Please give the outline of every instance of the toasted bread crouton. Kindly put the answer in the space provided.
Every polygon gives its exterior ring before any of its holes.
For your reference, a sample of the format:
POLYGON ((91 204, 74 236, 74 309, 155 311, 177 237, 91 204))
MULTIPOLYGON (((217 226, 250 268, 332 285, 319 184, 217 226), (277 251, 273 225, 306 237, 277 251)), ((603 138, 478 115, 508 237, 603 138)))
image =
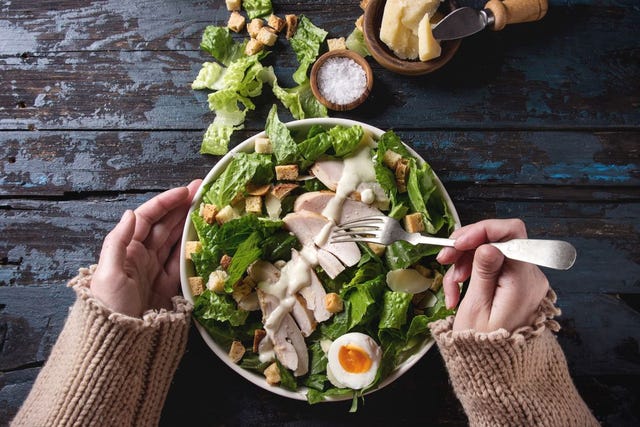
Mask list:
POLYGON ((223 254, 220 260, 220 268, 225 271, 227 271, 232 261, 232 257, 226 254, 223 254))
POLYGON ((275 362, 265 369, 263 373, 265 375, 266 381, 269 385, 275 385, 279 384, 281 380, 279 368, 275 362))
POLYGON ((397 166, 399 161, 403 158, 402 157, 401 155, 392 150, 386 150, 383 157, 383 163, 388 167, 393 170, 395 170, 397 166))
POLYGON ((197 276, 193 276, 188 278, 188 282, 190 290, 191 290, 192 296, 197 296, 203 293, 204 291, 204 281, 202 277, 197 276))
POLYGON ((202 250, 202 245, 200 241, 187 241, 185 245, 185 257, 188 261, 192 259, 191 255, 198 252, 202 250))
POLYGON ((215 217, 216 222, 219 224, 223 224, 231 220, 239 217, 239 215, 233 207, 229 205, 228 205, 219 211, 215 217))
POLYGON ((276 185, 275 185, 271 192, 271 194, 280 200, 284 199, 288 195, 300 185, 292 183, 281 183, 276 185))
POLYGON ((254 353, 258 353, 259 351, 259 345, 261 341, 266 335, 266 331, 262 329, 255 329, 254 332, 253 348, 252 349, 254 353))
POLYGON ((244 355, 246 350, 244 346, 240 341, 234 340, 231 345, 229 352, 229 357, 232 361, 234 363, 239 363, 240 361, 244 355))
POLYGON ((286 38, 287 40, 294 36, 297 30, 298 23, 298 19, 296 15, 292 14, 289 14, 285 16, 286 26, 286 38))
POLYGON ((383 255, 386 249, 386 246, 381 244, 374 243, 368 242, 367 245, 372 251, 373 253, 379 257, 383 255))
POLYGON ((285 20, 273 14, 271 14, 268 19, 267 22, 268 26, 269 26, 274 29, 276 33, 279 33, 285 28, 286 24, 285 20))
POLYGON ((247 25, 247 31, 250 37, 252 38, 256 38, 260 29, 264 26, 264 21, 260 18, 253 18, 247 25))
POLYGON ((230 16, 228 21, 227 26, 230 30, 235 32, 237 33, 243 30, 243 29, 245 25, 245 17, 238 12, 237 11, 233 11, 230 16))
POLYGON ((264 44, 258 40, 254 38, 251 38, 247 43, 245 46, 245 54, 248 56, 254 55, 260 52, 264 49, 264 44))
POLYGON ((272 46, 276 43, 278 36, 274 29, 267 26, 263 26, 259 31, 256 39, 262 43, 267 46, 272 46))
POLYGON ((211 204, 207 204, 203 203, 200 207, 199 215, 203 218, 203 220, 209 224, 213 224, 215 220, 216 215, 218 214, 218 210, 215 205, 211 204))
POLYGON ((246 185, 246 193, 251 196, 264 196, 270 192, 271 188, 271 184, 259 185, 257 185, 250 183, 246 185))
POLYGON ((335 293, 328 293, 325 297, 325 309, 331 313, 335 313, 340 312, 344 309, 343 302, 339 294, 335 293))
POLYGON ((228 11, 239 11, 241 8, 241 0, 225 0, 226 6, 228 11))
POLYGON ((407 183, 409 172, 409 161, 406 159, 402 159, 398 161, 395 170, 396 184, 399 192, 403 193, 407 191, 407 183))
POLYGON ((421 213, 417 212, 412 214, 406 215, 403 220, 404 220, 404 227, 407 232, 412 233, 417 233, 421 232, 425 230, 423 219, 421 213))
POLYGON ((275 166, 276 178, 278 180, 293 180, 297 179, 299 171, 298 166, 294 164, 287 165, 281 165, 275 166))
POLYGON ((370 0, 361 0, 360 3, 360 8, 364 11, 368 7, 370 0))
POLYGON ((262 198, 259 196, 247 196, 245 200, 245 209, 247 213, 252 213, 258 215, 262 214, 262 198))
POLYGON ((210 290, 216 293, 221 294, 225 292, 224 288, 228 275, 225 270, 214 270, 210 275, 206 286, 210 290))
POLYGON ((429 289, 433 292, 436 293, 439 291, 443 284, 443 274, 442 274, 438 271, 434 271, 434 276, 432 284, 429 289))
POLYGON ((347 49, 345 39, 344 37, 339 37, 341 38, 337 38, 327 39, 328 49, 330 51, 334 50, 347 49))
POLYGON ((250 294, 253 289, 250 282, 240 281, 233 286, 232 297, 237 303, 250 294))
POLYGON ((363 29, 364 15, 360 15, 355 22, 355 26, 358 30, 363 31, 363 29))
POLYGON ((269 138, 261 137, 260 138, 256 138, 254 142, 254 149, 256 153, 265 154, 269 154, 273 153, 273 147, 271 142, 269 138))
POLYGON ((431 278, 434 277, 434 271, 420 264, 416 264, 411 267, 413 268, 417 271, 423 276, 427 278, 431 278))

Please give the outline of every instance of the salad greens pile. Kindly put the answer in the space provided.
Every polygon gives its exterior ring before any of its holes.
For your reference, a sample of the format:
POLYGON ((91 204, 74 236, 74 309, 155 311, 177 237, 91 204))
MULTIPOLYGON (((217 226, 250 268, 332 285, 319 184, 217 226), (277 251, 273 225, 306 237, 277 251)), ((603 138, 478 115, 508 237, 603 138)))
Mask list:
MULTIPOLYGON (((219 26, 207 26, 202 36, 201 49, 210 54, 216 62, 205 62, 192 84, 193 90, 208 90, 212 91, 208 96, 209 109, 215 113, 215 118, 206 131, 201 146, 201 153, 220 155, 227 153, 230 139, 234 131, 242 129, 247 112, 256 109, 252 99, 262 95, 265 82, 271 87, 273 94, 291 113, 294 118, 327 117, 326 107, 319 103, 312 93, 308 75, 308 70, 319 54, 321 45, 327 36, 327 32, 317 27, 306 17, 302 15, 299 20, 298 28, 290 43, 300 64, 292 76, 297 86, 290 88, 284 88, 280 86, 272 66, 265 66, 262 61, 267 57, 269 52, 263 51, 250 56, 245 53, 246 40, 238 41, 233 38, 228 28, 219 26)), ((271 2, 267 0, 245 0, 242 5, 250 18, 266 16, 272 12, 271 2)))
MULTIPOLYGON (((382 361, 374 382, 367 389, 374 388, 408 357, 416 351, 429 336, 428 323, 452 314, 445 308, 442 288, 436 292, 437 303, 430 307, 421 306, 419 295, 391 291, 386 282, 386 274, 391 270, 419 265, 441 274, 445 270, 434 260, 438 248, 426 245, 413 246, 404 242, 394 242, 380 256, 365 244, 360 244, 361 260, 332 279, 318 266, 315 271, 327 292, 339 293, 345 309, 319 325, 306 341, 310 356, 309 373, 297 378, 279 363, 281 386, 295 391, 300 386, 308 387, 307 399, 312 404, 331 396, 348 395, 355 390, 334 387, 326 376, 327 357, 321 346, 322 340, 334 340, 345 333, 355 331, 365 333, 377 341, 383 352, 382 361)), ((223 294, 207 289, 195 299, 194 315, 217 343, 227 348, 233 340, 240 340, 248 349, 239 364, 244 368, 261 374, 267 366, 251 350, 255 329, 263 329, 261 311, 245 311, 239 308, 232 295, 235 285, 245 273, 249 265, 259 259, 269 261, 290 260, 292 249, 300 249, 301 245, 297 238, 286 230, 282 220, 247 213, 222 224, 205 222, 196 209, 191 218, 202 248, 191 255, 196 273, 206 282, 212 272, 219 269, 224 254, 233 259, 227 269, 228 276, 223 294)), ((238 153, 220 175, 207 185, 202 202, 223 207, 244 196, 247 187, 276 183, 274 169, 278 164, 296 164, 304 175, 316 159, 338 159, 348 157, 357 150, 365 132, 361 126, 313 126, 305 132, 293 132, 279 120, 275 104, 266 123, 266 132, 273 146, 273 154, 238 153)), ((455 224, 442 193, 435 183, 435 175, 427 163, 413 157, 393 131, 387 131, 377 141, 377 147, 372 148, 376 177, 391 201, 390 214, 398 219, 409 213, 420 212, 431 234, 449 235, 455 224), (397 153, 409 161, 409 176, 406 192, 399 193, 392 170, 381 160, 387 149, 397 153)), ((293 202, 300 194, 324 188, 316 178, 307 181, 283 201, 281 218, 292 210, 293 202)), ((367 390, 357 390, 353 402, 367 390)))

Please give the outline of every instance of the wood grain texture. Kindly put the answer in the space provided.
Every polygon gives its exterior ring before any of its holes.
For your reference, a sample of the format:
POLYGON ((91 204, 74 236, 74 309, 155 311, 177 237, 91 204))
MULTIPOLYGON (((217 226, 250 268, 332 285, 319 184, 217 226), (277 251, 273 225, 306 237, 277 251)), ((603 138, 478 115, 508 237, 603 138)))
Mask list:
MULTIPOLYGON (((464 224, 493 217, 522 217, 532 237, 568 239, 578 248, 578 263, 567 273, 545 271, 559 296, 562 330, 558 336, 579 391, 604 426, 640 425, 640 181, 640 39, 634 36, 640 23, 640 11, 635 0, 556 1, 541 22, 510 26, 499 32, 486 31, 464 40, 452 61, 432 75, 409 78, 391 73, 370 59, 375 80, 373 91, 362 107, 332 116, 360 120, 383 129, 393 129, 431 163, 454 200, 464 224)), ((228 13, 222 1, 100 0, 0 0, 0 425, 6 425, 20 406, 62 327, 74 293, 64 285, 80 268, 95 262, 103 238, 127 208, 133 208, 159 192, 204 176, 219 158, 198 154, 201 136, 213 117, 206 105, 206 92, 191 91, 189 85, 208 56, 197 48, 205 25, 225 23, 228 13)), ((215 358, 192 327, 187 353, 181 364, 163 412, 162 425, 193 424, 206 420, 225 425, 310 425, 395 424, 465 425, 466 419, 450 388, 442 361, 435 350, 396 383, 369 396, 356 416, 350 415, 346 403, 315 405, 279 398, 240 379, 215 358)), ((274 0, 275 13, 303 13, 334 37, 349 35, 360 12, 357 0, 351 2, 274 0)), ((268 59, 285 87, 298 64, 288 42, 280 40, 268 59)), ((266 89, 242 131, 233 136, 232 146, 261 129, 274 98, 266 89)), ((461 0, 459 4, 482 7, 484 0, 461 0)), ((282 120, 292 119, 280 106, 282 120)))

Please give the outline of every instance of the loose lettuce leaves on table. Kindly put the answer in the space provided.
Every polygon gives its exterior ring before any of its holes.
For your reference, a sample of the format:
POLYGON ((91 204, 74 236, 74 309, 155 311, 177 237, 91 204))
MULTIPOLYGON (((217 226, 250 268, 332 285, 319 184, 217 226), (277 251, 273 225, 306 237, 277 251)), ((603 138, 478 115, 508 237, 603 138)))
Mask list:
POLYGON ((359 28, 354 28, 351 34, 347 37, 346 42, 346 47, 350 50, 352 50, 364 57, 371 55, 368 49, 365 41, 363 32, 359 28))
POLYGON ((242 0, 242 6, 247 13, 249 19, 252 19, 266 16, 271 14, 273 9, 271 0, 242 0))
POLYGON ((219 26, 210 25, 205 28, 200 45, 201 49, 212 55, 217 61, 226 66, 228 66, 234 61, 244 55, 245 42, 234 41, 230 33, 228 28, 219 26))
POLYGON ((308 79, 293 88, 282 88, 278 83, 277 79, 272 66, 264 68, 262 75, 262 79, 271 86, 274 94, 290 112, 295 119, 300 119, 318 117, 327 117, 327 109, 314 96, 308 79))
POLYGON ((296 83, 301 84, 307 80, 307 71, 316 59, 319 53, 321 45, 325 39, 328 33, 324 30, 316 26, 305 16, 301 15, 296 33, 290 40, 292 48, 296 54, 297 59, 300 65, 293 75, 293 78, 296 83))

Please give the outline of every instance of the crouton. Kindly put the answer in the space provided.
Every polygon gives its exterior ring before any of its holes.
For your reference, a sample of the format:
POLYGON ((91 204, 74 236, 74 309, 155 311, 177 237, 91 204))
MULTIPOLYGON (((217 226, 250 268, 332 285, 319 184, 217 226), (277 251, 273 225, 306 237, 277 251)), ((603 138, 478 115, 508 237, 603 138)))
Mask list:
POLYGON ((256 38, 259 31, 264 25, 264 21, 262 19, 258 18, 253 18, 247 25, 247 31, 250 37, 252 38, 256 38))
POLYGON ((185 245, 185 257, 188 261, 192 259, 191 255, 202 250, 202 246, 201 242, 197 241, 187 241, 185 245))
POLYGON ((327 39, 328 49, 330 51, 335 50, 346 49, 346 44, 344 36, 339 38, 337 38, 327 39))
POLYGON ((284 28, 286 25, 286 23, 284 19, 277 16, 273 14, 271 14, 267 21, 267 23, 270 27, 274 29, 276 33, 280 33, 284 28))
POLYGON ((366 10, 366 9, 369 4, 370 0, 361 0, 360 3, 360 7, 362 10, 366 10))
POLYGON ((443 275, 438 271, 434 271, 434 276, 432 284, 429 289, 433 292, 435 293, 439 291, 442 286, 443 282, 443 275))
POLYGON ((266 331, 262 329, 255 329, 254 332, 253 348, 252 349, 254 353, 258 353, 259 351, 259 345, 261 341, 266 335, 266 331))
POLYGON ((232 261, 232 257, 226 254, 223 254, 220 260, 220 268, 225 271, 227 271, 232 261))
POLYGON ((331 313, 335 313, 340 312, 344 309, 343 302, 340 296, 336 293, 328 293, 325 297, 325 309, 331 313))
POLYGON ((274 29, 270 27, 266 26, 260 29, 256 37, 257 40, 267 46, 273 46, 276 42, 278 37, 274 29))
POLYGON ((259 196, 248 196, 245 200, 245 209, 247 213, 252 213, 258 215, 262 214, 262 198, 259 196))
POLYGON ((261 138, 256 138, 254 142, 254 149, 256 153, 265 154, 269 154, 273 153, 273 147, 271 142, 269 138, 259 137, 261 138))
POLYGON ((245 17, 236 11, 233 11, 230 16, 228 21, 227 26, 230 30, 235 32, 237 33, 243 30, 243 29, 245 25, 245 17))
POLYGON ((223 224, 231 220, 239 217, 239 215, 234 208, 229 205, 228 205, 219 211, 215 217, 216 222, 219 224, 223 224))
POLYGON ((193 276, 195 277, 189 277, 188 280, 189 287, 193 297, 197 296, 203 293, 204 291, 204 282, 203 278, 198 276, 193 276))
POLYGON ((425 230, 423 219, 421 213, 417 212, 412 214, 406 215, 403 220, 404 220, 404 227, 407 232, 412 233, 417 233, 421 232, 425 230))
POLYGON ((225 270, 215 270, 210 274, 209 279, 206 286, 210 290, 216 293, 221 294, 225 292, 224 288, 228 275, 225 270))
POLYGON ((284 199, 288 195, 297 188, 300 186, 298 184, 288 183, 279 183, 272 189, 271 194, 280 200, 284 199))
POLYGON ((368 242, 367 245, 372 251, 375 255, 379 256, 379 257, 383 255, 386 249, 386 246, 381 244, 374 243, 368 242))
POLYGON ((388 167, 393 170, 395 170, 397 166, 399 161, 403 158, 401 155, 392 150, 386 150, 383 157, 383 163, 388 167))
POLYGON ((253 288, 249 282, 240 281, 233 286, 232 297, 237 303, 250 294, 253 288))
POLYGON ((293 180, 297 179, 299 171, 297 165, 293 164, 287 165, 279 165, 275 167, 276 177, 277 180, 293 180))
POLYGON ((269 385, 275 385, 279 384, 281 380, 280 373, 279 369, 276 363, 274 362, 262 372, 265 375, 266 381, 269 385))
POLYGON ((401 159, 397 164, 395 169, 396 185, 400 193, 403 193, 407 191, 407 183, 409 171, 409 161, 406 159, 401 159))
POLYGON ((239 11, 241 8, 241 0, 225 0, 226 6, 228 11, 239 11))
POLYGON ((247 43, 245 46, 245 53, 248 57, 249 56, 256 54, 260 52, 264 49, 264 44, 258 40, 254 38, 251 38, 247 43))
POLYGON ((260 186, 250 183, 246 185, 246 191, 248 195, 253 196, 263 196, 267 194, 271 189, 271 184, 259 185, 260 186))
POLYGON ((363 31, 363 29, 364 15, 360 15, 355 22, 355 26, 358 30, 363 31))
POLYGON ((218 210, 215 205, 211 204, 202 204, 200 207, 200 215, 203 219, 203 220, 209 224, 213 224, 215 220, 216 215, 218 214, 218 210))
POLYGON ((298 19, 296 15, 290 14, 289 14, 285 16, 286 26, 287 27, 286 32, 286 38, 287 40, 294 36, 297 30, 298 23, 298 19))
POLYGON ((416 264, 411 267, 414 268, 419 273, 423 276, 427 278, 431 278, 434 277, 434 271, 424 266, 419 264, 416 264))
POLYGON ((244 355, 246 350, 244 346, 240 341, 234 340, 232 343, 228 354, 233 363, 239 363, 242 358, 244 355))

